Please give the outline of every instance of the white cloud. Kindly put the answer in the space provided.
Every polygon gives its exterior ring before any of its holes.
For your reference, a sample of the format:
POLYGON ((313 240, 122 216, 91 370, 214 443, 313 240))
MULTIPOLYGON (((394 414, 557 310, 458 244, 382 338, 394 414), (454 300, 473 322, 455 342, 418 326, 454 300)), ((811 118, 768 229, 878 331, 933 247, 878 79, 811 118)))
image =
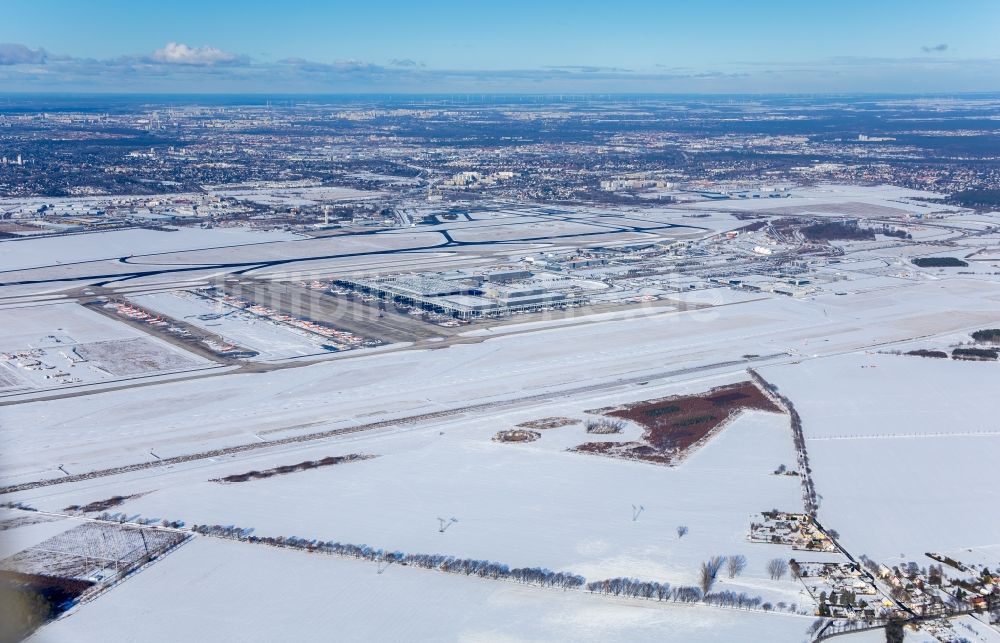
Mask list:
POLYGON ((155 62, 167 64, 204 66, 221 65, 246 64, 248 61, 247 57, 227 52, 211 46, 192 47, 186 44, 169 42, 163 48, 156 50, 150 58, 155 62))
MULTIPOLYGON (((932 92, 995 91, 1000 85, 1000 58, 968 59, 938 55, 916 55, 906 58, 841 57, 807 61, 795 66, 772 61, 728 63, 717 69, 695 69, 656 65, 639 70, 581 65, 526 69, 433 69, 411 59, 397 59, 386 65, 351 59, 323 63, 292 57, 273 62, 257 61, 210 46, 194 46, 172 42, 155 52, 108 59, 80 58, 14 44, 0 44, 0 86, 25 90, 91 91, 96 87, 111 91, 194 91, 243 92, 274 91, 297 92, 486 92, 614 93, 645 92, 767 93, 772 92, 932 92)), ((936 45, 935 51, 953 51, 936 45)))
POLYGON ((390 60, 389 65, 396 67, 422 67, 426 66, 421 62, 418 62, 412 59, 407 58, 403 59, 397 59, 393 58, 395 59, 390 60))
POLYGON ((278 61, 278 65, 282 65, 299 71, 311 73, 350 74, 380 73, 384 71, 383 67, 368 62, 353 60, 345 60, 329 63, 312 61, 300 58, 287 58, 278 61))
POLYGON ((33 50, 22 44, 12 43, 0 43, 0 65, 33 64, 40 64, 45 62, 48 56, 46 51, 40 48, 33 50))

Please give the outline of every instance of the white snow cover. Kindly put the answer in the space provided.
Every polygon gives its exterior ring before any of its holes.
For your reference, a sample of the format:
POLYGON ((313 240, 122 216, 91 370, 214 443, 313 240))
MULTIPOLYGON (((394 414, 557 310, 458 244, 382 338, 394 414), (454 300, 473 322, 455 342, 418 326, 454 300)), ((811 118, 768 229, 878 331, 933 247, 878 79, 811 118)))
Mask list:
POLYGON ((279 231, 256 231, 243 228, 216 228, 210 229, 181 228, 171 231, 137 229, 0 242, 0 271, 13 271, 48 265, 111 259, 136 255, 163 254, 180 251, 274 242, 301 238, 297 235, 279 231))
POLYGON ((732 641, 798 641, 804 639, 813 618, 697 606, 613 600, 584 593, 530 588, 513 584, 399 567, 391 568, 379 576, 373 564, 203 538, 188 544, 98 600, 41 630, 32 640, 41 643, 70 640, 81 643, 132 640, 174 642, 179 638, 243 642, 304 641, 458 641, 470 643, 540 640, 595 641, 617 640, 728 643, 732 641))
POLYGON ((817 489, 822 498, 819 516, 824 525, 838 530, 846 547, 877 560, 895 559, 927 561, 923 553, 995 545, 1000 534, 1000 489, 992 482, 1000 446, 1000 397, 1000 364, 967 362, 896 355, 858 353, 761 369, 761 373, 793 400, 801 416, 817 489))
MULTIPOLYGON (((798 478, 772 475, 778 464, 794 464, 787 416, 753 411, 741 417, 679 467, 671 468, 564 451, 591 438, 580 425, 542 431, 542 439, 530 444, 507 444, 490 441, 497 428, 514 426, 506 416, 479 423, 465 418, 413 433, 329 441, 324 444, 176 473, 154 472, 126 484, 128 493, 158 489, 126 503, 118 510, 147 517, 181 519, 190 524, 232 524, 256 528, 257 535, 292 535, 361 544, 407 552, 434 553, 495 560, 515 566, 539 566, 572 571, 593 580, 621 576, 667 581, 675 585, 695 585, 700 562, 714 555, 744 554, 750 563, 745 573, 735 580, 721 579, 718 588, 742 591, 776 602, 807 604, 798 582, 770 582, 764 566, 773 557, 795 555, 788 547, 748 543, 746 536, 752 514, 771 509, 802 510, 798 478), (209 478, 348 453, 376 454, 378 458, 239 483, 219 484, 209 478), (440 534, 438 517, 457 518, 459 522, 440 534), (632 521, 632 503, 646 508, 637 521, 632 521), (691 531, 681 539, 675 531, 678 525, 687 525, 691 531)), ((48 507, 91 501, 98 492, 90 489, 39 498, 48 507)))

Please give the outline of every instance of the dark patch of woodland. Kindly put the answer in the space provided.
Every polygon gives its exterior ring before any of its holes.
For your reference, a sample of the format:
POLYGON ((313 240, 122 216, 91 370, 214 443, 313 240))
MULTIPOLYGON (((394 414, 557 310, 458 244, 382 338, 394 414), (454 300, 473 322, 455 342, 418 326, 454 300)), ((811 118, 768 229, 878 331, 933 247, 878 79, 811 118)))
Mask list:
POLYGON ((916 349, 907 352, 906 355, 933 358, 947 358, 948 354, 944 351, 925 349, 916 349))
POLYGON ((377 456, 362 454, 349 454, 344 456, 329 456, 317 461, 306 461, 292 465, 285 465, 261 471, 251 471, 241 474, 237 474, 210 480, 214 482, 225 483, 235 483, 268 478, 276 475, 280 475, 322 467, 336 465, 344 463, 370 459, 377 456))
POLYGON ((998 349, 990 348, 991 349, 971 348, 955 348, 952 352, 953 359, 974 360, 998 360, 998 349))
POLYGON ((1000 343, 1000 329, 992 328, 994 329, 984 329, 973 332, 971 336, 974 341, 988 343, 1000 343))
POLYGON ((917 257, 912 260, 913 264, 919 267, 967 267, 968 263, 955 257, 917 257))

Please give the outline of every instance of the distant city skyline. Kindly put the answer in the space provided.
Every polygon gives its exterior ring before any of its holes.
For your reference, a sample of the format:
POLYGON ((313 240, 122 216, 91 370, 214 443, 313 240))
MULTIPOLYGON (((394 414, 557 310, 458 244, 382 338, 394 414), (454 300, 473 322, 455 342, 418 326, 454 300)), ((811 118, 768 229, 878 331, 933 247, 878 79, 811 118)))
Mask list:
POLYGON ((913 1, 801 3, 778 0, 756 3, 715 0, 696 4, 640 1, 531 3, 517 0, 501 4, 434 2, 332 3, 323 7, 294 2, 199 3, 177 0, 167 10, 120 1, 80 3, 39 0, 29 3, 5 2, 0 33, 0 91, 311 93, 560 93, 804 93, 849 92, 896 93, 981 92, 1000 91, 1000 40, 994 36, 1000 21, 1000 2, 978 0, 956 3, 913 1))

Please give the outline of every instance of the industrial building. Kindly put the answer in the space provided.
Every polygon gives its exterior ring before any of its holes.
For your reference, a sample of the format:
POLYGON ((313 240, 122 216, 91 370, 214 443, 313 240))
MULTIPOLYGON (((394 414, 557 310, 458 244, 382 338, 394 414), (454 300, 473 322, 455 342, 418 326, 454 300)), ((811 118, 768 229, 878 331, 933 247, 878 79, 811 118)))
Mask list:
MULTIPOLYGON (((465 320, 483 317, 501 317, 513 314, 537 311, 555 306, 564 306, 582 303, 586 299, 584 295, 550 290, 534 283, 520 285, 511 283, 512 271, 498 277, 498 273, 493 273, 485 278, 471 275, 466 278, 455 278, 447 279, 439 275, 409 275, 387 276, 364 279, 345 279, 334 282, 337 286, 399 303, 465 320)), ((518 276, 530 277, 532 273, 520 270, 518 276)))

